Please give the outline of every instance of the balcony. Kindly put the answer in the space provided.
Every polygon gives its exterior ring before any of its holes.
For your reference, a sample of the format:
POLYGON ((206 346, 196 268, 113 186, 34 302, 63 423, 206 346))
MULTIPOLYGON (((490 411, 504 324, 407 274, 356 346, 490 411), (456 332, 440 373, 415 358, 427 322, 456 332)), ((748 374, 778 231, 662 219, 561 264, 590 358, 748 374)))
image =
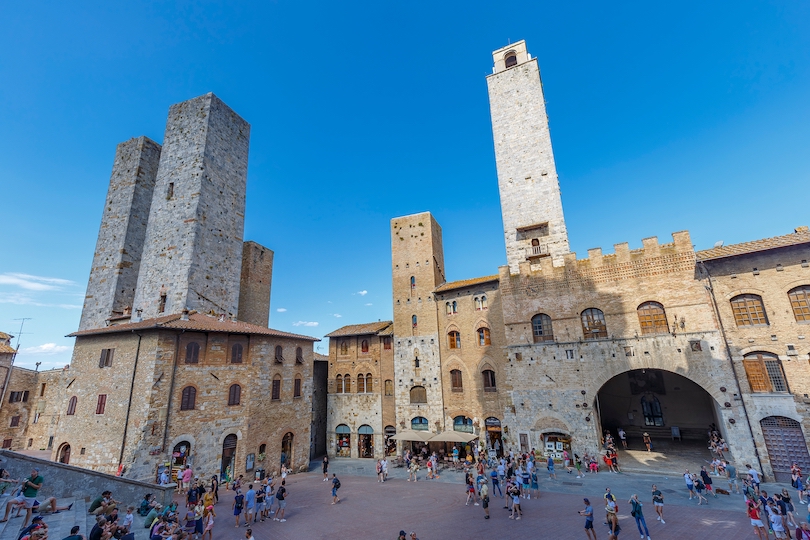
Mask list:
POLYGON ((530 246, 525 249, 525 256, 527 260, 530 260, 544 257, 549 256, 549 250, 547 245, 539 245, 535 246, 530 246))

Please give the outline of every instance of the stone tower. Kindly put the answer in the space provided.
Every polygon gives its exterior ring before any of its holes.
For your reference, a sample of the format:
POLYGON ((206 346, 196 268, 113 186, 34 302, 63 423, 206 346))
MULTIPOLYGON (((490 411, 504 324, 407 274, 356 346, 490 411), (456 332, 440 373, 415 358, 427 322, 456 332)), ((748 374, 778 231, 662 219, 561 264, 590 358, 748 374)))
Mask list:
POLYGON ((109 318, 121 315, 133 305, 142 252, 161 152, 161 146, 146 137, 137 137, 118 145, 103 213, 79 327, 83 330, 106 327, 109 318))
POLYGON ((147 229, 142 261, 133 307, 142 310, 142 318, 149 318, 182 311, 186 307, 199 311, 230 315, 237 315, 241 272, 249 137, 250 125, 212 93, 171 106, 169 113, 147 229))
POLYGON ((542 85, 537 60, 530 57, 523 40, 493 52, 494 65, 493 74, 487 77, 498 179, 508 265, 512 273, 518 272, 518 264, 527 260, 535 262, 544 257, 551 257, 557 265, 561 263, 563 255, 569 252, 568 238, 563 213, 559 184, 554 160, 542 85))
POLYGON ((268 327, 270 305, 272 273, 274 252, 252 241, 248 241, 243 244, 241 275, 238 310, 239 320, 264 327, 268 327))
POLYGON ((414 418, 419 417, 428 419, 428 428, 434 432, 443 424, 443 405, 439 343, 441 337, 433 294, 435 288, 445 282, 442 237, 441 228, 429 212, 391 219, 392 245, 392 279, 394 314, 394 380, 397 424, 409 429, 414 418), (411 394, 415 386, 424 388, 425 402, 420 402, 419 396, 422 391, 419 387, 411 394))

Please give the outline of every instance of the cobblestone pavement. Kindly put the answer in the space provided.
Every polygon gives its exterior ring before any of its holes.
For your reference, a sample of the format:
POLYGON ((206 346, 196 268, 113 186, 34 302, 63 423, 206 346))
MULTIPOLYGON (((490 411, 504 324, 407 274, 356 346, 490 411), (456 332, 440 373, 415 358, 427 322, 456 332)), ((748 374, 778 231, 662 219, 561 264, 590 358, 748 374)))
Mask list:
MULTIPOLYGON (((644 512, 652 540, 713 536, 736 540, 756 538, 745 515, 742 495, 722 496, 700 506, 689 500, 682 479, 655 475, 602 473, 581 478, 558 471, 558 480, 542 480, 540 499, 521 500, 525 516, 519 521, 509 519, 501 499, 494 497, 490 507, 492 518, 486 521, 481 506, 465 506, 463 476, 457 473, 442 474, 438 480, 425 480, 422 472, 418 483, 408 482, 404 469, 391 469, 390 480, 382 485, 375 480, 373 460, 333 460, 329 473, 336 472, 341 481, 340 504, 331 505, 330 483, 322 481, 320 470, 288 476, 287 522, 268 521, 256 523, 253 529, 256 540, 268 538, 291 539, 395 539, 399 530, 416 531, 420 540, 444 538, 491 539, 529 538, 584 539, 583 520, 576 512, 583 508, 582 497, 589 497, 595 509, 598 538, 607 537, 607 527, 602 524, 602 495, 608 486, 620 502, 621 539, 637 538, 638 532, 626 501, 636 492, 644 504, 644 512), (665 494, 665 524, 658 523, 650 500, 649 487, 654 481, 665 494)), ((221 490, 221 501, 216 507, 217 517, 214 540, 236 540, 244 538, 245 527, 235 528, 231 507, 233 492, 221 490)), ((770 492, 778 486, 762 484, 770 492)))

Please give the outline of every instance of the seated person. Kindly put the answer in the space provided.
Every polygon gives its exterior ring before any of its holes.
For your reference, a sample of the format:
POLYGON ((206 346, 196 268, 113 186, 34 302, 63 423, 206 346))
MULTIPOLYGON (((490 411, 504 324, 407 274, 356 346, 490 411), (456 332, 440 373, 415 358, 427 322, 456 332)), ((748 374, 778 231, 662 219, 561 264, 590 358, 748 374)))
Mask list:
POLYGON ((140 506, 138 510, 138 514, 142 516, 147 516, 152 508, 154 508, 157 504, 153 495, 151 493, 145 495, 144 499, 141 501, 140 506))
MULTIPOLYGON (((58 506, 57 501, 55 497, 49 497, 42 502, 35 500, 32 507, 32 512, 45 513, 59 513, 62 511, 70 511, 74 503, 66 506, 58 506)), ((19 506, 16 516, 19 516, 23 506, 19 506)))
POLYGON ((42 528, 47 531, 47 524, 43 523, 43 518, 40 516, 36 516, 32 519, 32 523, 28 526, 22 529, 17 537, 17 540, 29 535, 36 529, 42 528))
POLYGON ((70 532, 70 536, 64 538, 63 540, 85 540, 87 539, 83 535, 79 534, 80 527, 78 525, 73 527, 72 528, 70 532))
POLYGON ((113 499, 111 491, 107 490, 98 497, 92 501, 88 509, 88 512, 97 516, 109 514, 117 505, 121 504, 120 502, 113 499))
POLYGON ((157 504, 151 508, 145 518, 144 524, 144 528, 150 528, 154 524, 155 520, 159 518, 162 508, 161 504, 157 504))

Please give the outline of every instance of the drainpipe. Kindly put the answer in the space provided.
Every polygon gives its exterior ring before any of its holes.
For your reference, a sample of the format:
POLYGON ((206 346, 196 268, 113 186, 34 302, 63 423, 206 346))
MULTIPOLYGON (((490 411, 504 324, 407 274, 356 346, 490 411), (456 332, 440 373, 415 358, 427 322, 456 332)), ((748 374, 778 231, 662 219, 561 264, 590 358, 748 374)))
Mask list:
POLYGON ((172 374, 170 384, 169 394, 167 402, 167 410, 161 451, 165 450, 167 441, 169 424, 173 393, 175 382, 176 371, 178 362, 179 348, 180 338, 185 331, 186 330, 181 330, 179 334, 176 335, 176 339, 173 363, 172 374))
POLYGON ((697 262, 705 273, 708 280, 708 284, 706 288, 710 294, 714 311, 716 316, 725 348, 727 358, 731 368, 739 395, 749 432, 754 447, 755 455, 760 471, 763 471, 762 461, 754 438, 754 434, 741 388, 735 365, 733 361, 731 350, 722 319, 720 315, 718 304, 715 296, 712 278, 704 262, 698 259, 697 262))
POLYGON ((138 340, 131 379, 128 403, 123 433, 122 444, 119 456, 118 468, 119 474, 122 470, 122 465, 128 431, 128 423, 131 411, 131 405, 139 356, 142 337, 142 334, 138 333, 133 330, 132 332, 138 336, 138 340))

